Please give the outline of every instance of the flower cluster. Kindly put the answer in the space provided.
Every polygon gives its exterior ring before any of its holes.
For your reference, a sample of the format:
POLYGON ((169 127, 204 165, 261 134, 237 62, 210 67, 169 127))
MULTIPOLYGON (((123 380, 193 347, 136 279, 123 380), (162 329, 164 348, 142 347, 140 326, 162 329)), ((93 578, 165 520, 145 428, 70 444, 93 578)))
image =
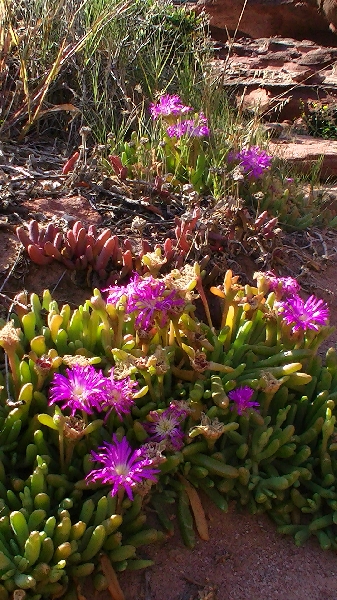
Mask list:
POLYGON ((116 305, 122 301, 125 305, 125 310, 126 314, 136 313, 135 324, 138 328, 147 330, 153 326, 157 319, 161 327, 165 325, 169 314, 178 309, 182 309, 185 302, 179 296, 175 290, 167 291, 164 280, 155 279, 152 275, 143 278, 136 274, 127 286, 123 287, 117 286, 113 286, 105 290, 108 292, 107 303, 116 305))
POLYGON ((253 276, 256 278, 259 292, 264 293, 271 291, 275 293, 276 302, 275 307, 282 320, 289 326, 291 326, 291 331, 295 333, 300 331, 304 332, 309 329, 318 331, 320 327, 328 324, 329 314, 329 310, 326 303, 312 295, 305 301, 299 296, 300 286, 298 282, 292 277, 278 277, 272 272, 258 272, 253 276))
POLYGON ((171 95, 167 94, 162 96, 156 104, 152 103, 150 105, 150 112, 154 120, 161 116, 180 115, 186 114, 192 110, 191 107, 184 105, 178 95, 171 95))
POLYGON ((171 117, 175 117, 176 122, 167 127, 166 132, 170 138, 180 138, 184 136, 189 137, 207 137, 209 134, 208 120, 203 113, 197 114, 195 119, 179 120, 179 117, 191 111, 191 107, 183 105, 179 96, 175 95, 164 95, 159 100, 157 104, 151 104, 149 109, 154 120, 160 116, 164 118, 171 117))
POLYGON ((250 177, 258 178, 262 176, 265 171, 270 167, 272 160, 272 156, 268 155, 265 151, 261 149, 257 146, 252 146, 252 147, 244 149, 237 153, 229 157, 230 160, 238 160, 243 171, 246 174, 250 177))
POLYGON ((134 403, 133 394, 138 385, 136 381, 131 380, 128 376, 120 380, 114 379, 114 371, 112 368, 110 378, 105 377, 101 371, 96 371, 94 367, 90 365, 84 366, 76 365, 72 368, 66 369, 66 375, 59 374, 55 374, 50 387, 50 405, 59 402, 63 402, 62 409, 70 409, 72 417, 78 411, 91 415, 95 412, 102 412, 107 411, 107 417, 113 410, 121 420, 123 415, 129 413, 131 408, 134 403))
POLYGON ((298 282, 294 278, 290 277, 280 277, 276 276, 273 272, 269 271, 265 273, 259 272, 255 273, 254 278, 258 279, 257 280, 259 289, 264 293, 268 291, 274 292, 277 300, 279 300, 284 297, 288 297, 290 296, 297 295, 300 290, 300 286, 298 282))
POLYGON ((195 121, 191 119, 185 120, 177 123, 168 127, 166 131, 169 137, 174 137, 179 138, 185 135, 192 137, 205 137, 209 136, 209 130, 207 118, 200 112, 199 118, 195 121))
POLYGON ((144 452, 141 448, 133 451, 126 438, 124 436, 120 442, 115 434, 113 436, 112 443, 105 443, 105 446, 98 448, 99 452, 91 451, 92 460, 102 465, 101 468, 91 470, 86 477, 87 482, 97 482, 112 485, 111 496, 117 495, 119 491, 125 490, 130 500, 133 500, 133 488, 142 482, 144 479, 156 482, 156 475, 159 471, 152 467, 153 463, 151 459, 147 458, 144 452))
POLYGON ((266 277, 270 290, 288 297, 299 292, 300 286, 294 278, 290 277, 275 277, 272 273, 267 272, 266 277))

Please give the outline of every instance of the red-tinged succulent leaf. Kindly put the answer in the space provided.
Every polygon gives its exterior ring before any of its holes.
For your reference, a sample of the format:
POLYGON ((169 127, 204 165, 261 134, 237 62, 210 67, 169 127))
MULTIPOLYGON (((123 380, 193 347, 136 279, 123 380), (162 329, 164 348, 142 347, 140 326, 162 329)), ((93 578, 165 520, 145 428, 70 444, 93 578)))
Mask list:
POLYGON ((148 241, 143 239, 142 242, 142 251, 141 255, 143 256, 145 254, 149 252, 152 252, 152 247, 148 241))
MULTIPOLYGON (((112 253, 112 261, 114 265, 118 263, 121 253, 119 245, 119 241, 117 235, 112 236, 112 240, 114 240, 114 245, 112 253)), ((111 246, 112 248, 112 243, 111 246)))
POLYGON ((128 268, 132 270, 133 266, 133 258, 131 250, 128 249, 122 253, 123 265, 128 267, 128 268))
POLYGON ((96 239, 96 237, 95 236, 88 233, 87 232, 86 241, 86 246, 89 247, 89 246, 93 249, 95 245, 96 239))
POLYGON ((63 235, 61 232, 57 232, 54 239, 53 244, 58 250, 60 250, 63 242, 63 235))
POLYGON ((95 225, 89 225, 88 230, 88 235, 94 237, 92 238, 96 238, 97 234, 97 229, 95 225))
POLYGON ((114 155, 110 155, 109 154, 108 159, 116 175, 121 179, 126 179, 128 172, 128 171, 127 167, 124 167, 121 160, 119 156, 114 155))
POLYGON ((34 244, 30 244, 27 249, 30 259, 35 263, 42 266, 50 264, 52 262, 53 258, 45 255, 41 249, 36 245, 34 244))
POLYGON ((177 246, 182 250, 185 252, 189 252, 191 245, 186 239, 184 231, 182 234, 179 227, 175 228, 175 232, 177 241, 177 246))
POLYGON ((41 232, 39 228, 38 222, 35 220, 31 220, 28 226, 28 233, 31 240, 34 244, 38 244, 39 243, 39 239, 41 232))
POLYGON ((276 217, 271 219, 262 227, 262 229, 261 230, 263 234, 268 232, 268 233, 272 232, 272 231, 278 223, 278 218, 276 217))
POLYGON ((172 259, 173 258, 175 249, 174 249, 172 240, 170 238, 166 238, 164 242, 164 254, 167 260, 167 262, 170 262, 172 259))
POLYGON ((97 257, 95 265, 95 269, 98 271, 101 269, 105 269, 109 261, 113 257, 115 248, 116 242, 115 236, 106 241, 102 250, 98 257, 97 257))
POLYGON ((62 170, 62 174, 65 175, 73 171, 75 165, 78 160, 80 155, 78 151, 77 151, 68 159, 64 165, 62 170))
POLYGON ((45 254, 50 257, 52 257, 61 262, 62 262, 63 258, 62 255, 59 250, 55 247, 53 243, 49 241, 47 241, 44 245, 43 249, 45 254))
POLYGON ((58 231, 52 223, 49 223, 44 233, 43 239, 43 243, 48 242, 48 241, 53 243, 55 238, 56 233, 58 233, 58 231))
POLYGON ((90 245, 86 247, 85 254, 86 258, 87 256, 88 263, 93 264, 94 262, 93 250, 91 246, 90 245))
POLYGON ((95 244, 93 251, 95 258, 101 251, 106 241, 111 237, 111 233, 110 229, 104 229, 98 237, 95 244))
POLYGON ((129 239, 125 239, 123 242, 123 246, 124 250, 128 250, 132 252, 132 245, 130 240, 129 239))
POLYGON ((262 225, 265 223, 269 216, 267 211, 263 211, 256 219, 255 222, 255 226, 257 229, 262 225))
POLYGON ((85 229, 81 228, 82 229, 78 230, 77 234, 75 234, 77 239, 76 252, 76 256, 80 256, 84 255, 87 245, 87 233, 85 229))
POLYGON ((80 230, 84 229, 82 222, 78 221, 76 221, 73 225, 72 230, 76 238, 78 237, 78 234, 80 230))
POLYGON ((73 253, 75 254, 76 252, 76 238, 72 230, 68 230, 66 234, 66 237, 67 239, 72 252, 73 253))
POLYGON ((27 250, 29 245, 33 242, 32 241, 29 236, 27 231, 24 227, 20 226, 16 228, 16 234, 18 238, 21 243, 25 248, 27 250))

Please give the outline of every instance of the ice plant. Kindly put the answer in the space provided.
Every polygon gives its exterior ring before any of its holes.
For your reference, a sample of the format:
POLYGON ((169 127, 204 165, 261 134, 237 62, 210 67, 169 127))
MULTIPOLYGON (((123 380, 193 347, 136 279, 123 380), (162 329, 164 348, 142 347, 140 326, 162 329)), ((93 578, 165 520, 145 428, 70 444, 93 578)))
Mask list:
POLYGON ((297 295, 300 289, 300 285, 294 278, 290 277, 280 277, 276 276, 273 272, 267 272, 265 273, 261 272, 255 273, 254 278, 256 278, 258 282, 259 289, 264 292, 269 291, 275 292, 277 299, 290 296, 297 295))
POLYGON ((271 166, 272 156, 268 155, 265 151, 261 149, 257 146, 253 146, 242 150, 232 157, 235 159, 240 161, 240 165, 243 169, 245 174, 247 174, 251 177, 259 178, 264 172, 266 170, 271 166))
POLYGON ((305 301, 297 295, 295 295, 277 303, 277 307, 279 310, 282 318, 287 324, 292 326, 292 332, 303 331, 309 329, 318 331, 321 326, 327 325, 329 317, 329 311, 326 303, 321 299, 319 299, 312 295, 305 301))
POLYGON ((126 295, 126 305, 125 309, 127 314, 136 313, 135 324, 140 328, 147 330, 154 324, 155 319, 159 317, 161 327, 166 324, 167 318, 167 313, 177 308, 182 308, 184 304, 184 300, 178 296, 175 290, 167 291, 163 280, 156 279, 151 276, 143 278, 136 274, 131 282, 123 288, 116 286, 108 289, 107 304, 114 304, 126 295))
POLYGON ((130 500, 133 500, 132 488, 146 479, 156 482, 157 469, 152 468, 153 464, 151 460, 145 456, 142 449, 133 450, 124 436, 120 442, 114 433, 112 443, 105 443, 105 446, 100 447, 98 452, 91 451, 92 460, 102 465, 101 467, 91 470, 86 477, 86 482, 100 482, 105 485, 112 485, 111 494, 113 496, 118 494, 118 492, 125 490, 130 500))
POLYGON ((134 403, 133 394, 138 385, 136 381, 131 380, 129 376, 122 379, 115 379, 114 374, 114 368, 111 369, 110 378, 106 378, 105 390, 105 394, 100 403, 103 410, 107 410, 107 418, 112 411, 115 411, 121 421, 124 414, 129 414, 134 403))
POLYGON ((16 368, 17 364, 16 350, 20 344, 20 329, 16 329, 13 321, 8 321, 0 330, 0 347, 2 347, 6 353, 7 358, 11 369, 13 380, 17 392, 18 392, 20 384, 18 373, 16 368))
POLYGON ((184 105, 178 95, 171 95, 167 94, 160 97, 159 101, 155 104, 156 103, 150 103, 150 111, 151 115, 154 120, 161 116, 180 115, 185 114, 191 111, 191 107, 184 105))
POLYGON ((183 409, 178 409, 175 405, 171 405, 162 411, 151 411, 148 416, 150 421, 143 424, 145 429, 150 435, 149 441, 158 442, 165 442, 166 449, 173 451, 180 450, 183 446, 184 431, 182 430, 181 423, 185 419, 187 414, 183 409))
POLYGON ((169 137, 174 137, 179 138, 185 135, 191 137, 207 137, 209 134, 209 128, 207 124, 207 119, 201 112, 197 121, 190 119, 182 121, 168 127, 166 131, 169 137))
POLYGON ((101 371, 97 371, 90 365, 84 366, 76 365, 72 368, 66 369, 66 376, 59 374, 55 374, 50 387, 50 404, 63 402, 63 409, 69 408, 73 416, 79 409, 82 413, 93 414, 94 410, 101 411, 101 404, 106 395, 106 380, 101 371))
POLYGON ((230 407, 232 411, 236 408, 239 415, 242 415, 245 410, 249 408, 259 406, 259 402, 250 401, 254 393, 253 389, 247 386, 243 386, 235 389, 229 392, 228 397, 235 403, 230 407))

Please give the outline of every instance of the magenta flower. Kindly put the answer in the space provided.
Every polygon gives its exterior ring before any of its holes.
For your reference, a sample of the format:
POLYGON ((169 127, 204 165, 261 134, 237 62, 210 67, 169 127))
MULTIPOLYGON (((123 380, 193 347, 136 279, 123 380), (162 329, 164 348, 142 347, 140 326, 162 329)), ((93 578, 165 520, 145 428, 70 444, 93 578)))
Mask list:
POLYGON ((108 484, 112 485, 111 496, 117 495, 120 489, 125 490, 130 500, 133 500, 132 488, 144 479, 157 482, 156 474, 160 471, 151 467, 153 462, 144 456, 142 449, 138 449, 133 451, 125 436, 120 442, 115 434, 111 444, 106 442, 105 446, 98 448, 99 452, 91 451, 92 460, 102 464, 101 468, 94 469, 87 474, 86 479, 89 482, 100 482, 104 485, 108 484))
POLYGON ((245 173, 252 177, 258 178, 263 175, 264 171, 270 167, 272 160, 272 156, 268 155, 265 151, 261 149, 257 146, 253 146, 247 149, 243 149, 238 153, 230 158, 231 159, 240 160, 240 165, 243 169, 245 173))
POLYGON ((237 414, 242 415, 245 410, 252 407, 259 406, 259 403, 251 401, 251 399, 254 393, 254 390, 247 386, 244 386, 236 388, 228 393, 228 397, 235 403, 231 406, 231 410, 237 409, 237 414))
POLYGON ((189 119, 189 120, 182 121, 168 127, 166 131, 170 138, 175 137, 179 138, 185 135, 191 137, 207 137, 209 134, 209 129, 207 125, 207 119, 201 112, 200 115, 199 120, 197 123, 193 120, 189 119))
POLYGON ((134 403, 133 394, 138 385, 136 381, 131 380, 129 376, 117 381, 114 377, 114 370, 112 367, 110 374, 110 378, 106 378, 105 395, 101 402, 101 406, 102 410, 108 409, 106 420, 113 409, 116 412, 121 421, 124 414, 129 414, 134 403))
POLYGON ((108 294, 107 303, 112 304, 115 306, 118 304, 125 295, 127 298, 127 286, 110 286, 109 288, 101 290, 104 292, 108 292, 108 294))
POLYGON ((50 388, 50 405, 59 402, 63 402, 62 409, 70 408, 72 416, 78 410, 86 412, 88 414, 93 414, 94 410, 101 411, 101 403, 105 396, 106 392, 105 390, 106 380, 101 371, 96 371, 92 365, 82 366, 76 365, 72 368, 66 369, 66 376, 59 374, 55 374, 50 388))
POLYGON ((151 276, 142 278, 137 273, 131 282, 122 289, 124 293, 120 294, 120 288, 116 286, 108 289, 108 293, 107 303, 113 304, 119 298, 124 295, 127 299, 125 308, 127 315, 136 312, 135 324, 140 328, 147 330, 153 325, 156 318, 160 317, 160 326, 163 326, 167 320, 167 313, 184 305, 184 300, 180 298, 175 290, 167 291, 164 281, 156 279, 151 276))
POLYGON ((160 116, 181 115, 191 111, 191 107, 184 105, 178 95, 168 95, 161 96, 159 100, 156 104, 152 103, 150 105, 150 111, 153 119, 155 120, 160 116))
POLYGON ((317 330, 328 323, 329 315, 329 310, 326 303, 322 299, 318 299, 312 294, 305 302, 297 295, 291 298, 287 298, 283 301, 277 302, 277 307, 281 310, 280 314, 282 319, 289 325, 292 325, 292 331, 294 332, 302 330, 305 331, 308 329, 317 330))
POLYGON ((263 274, 269 285, 269 289, 275 292, 279 295, 286 296, 292 296, 298 293, 300 289, 300 285, 298 283, 295 278, 289 277, 279 277, 275 276, 272 272, 268 272, 263 274))
POLYGON ((165 442, 165 446, 167 450, 175 451, 180 450, 183 446, 184 431, 182 429, 181 423, 186 418, 187 412, 177 408, 173 405, 171 405, 161 412, 159 411, 151 411, 149 414, 150 421, 143 423, 144 429, 149 433, 151 442, 165 442))

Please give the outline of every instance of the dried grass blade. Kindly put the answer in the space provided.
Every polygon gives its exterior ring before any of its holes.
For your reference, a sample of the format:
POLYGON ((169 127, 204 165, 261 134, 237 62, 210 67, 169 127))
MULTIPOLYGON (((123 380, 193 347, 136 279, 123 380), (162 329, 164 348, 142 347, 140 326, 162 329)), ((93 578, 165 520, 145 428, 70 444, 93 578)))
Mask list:
POLYGON ((188 496, 193 514, 197 530, 201 539, 207 541, 209 540, 209 535, 208 526, 204 510, 199 496, 196 490, 184 477, 181 476, 179 477, 183 484, 186 492, 188 496))
POLYGON ((102 553, 100 556, 100 561, 102 570, 109 583, 108 589, 110 593, 113 600, 125 600, 125 597, 121 588, 118 581, 117 576, 107 555, 102 553))

